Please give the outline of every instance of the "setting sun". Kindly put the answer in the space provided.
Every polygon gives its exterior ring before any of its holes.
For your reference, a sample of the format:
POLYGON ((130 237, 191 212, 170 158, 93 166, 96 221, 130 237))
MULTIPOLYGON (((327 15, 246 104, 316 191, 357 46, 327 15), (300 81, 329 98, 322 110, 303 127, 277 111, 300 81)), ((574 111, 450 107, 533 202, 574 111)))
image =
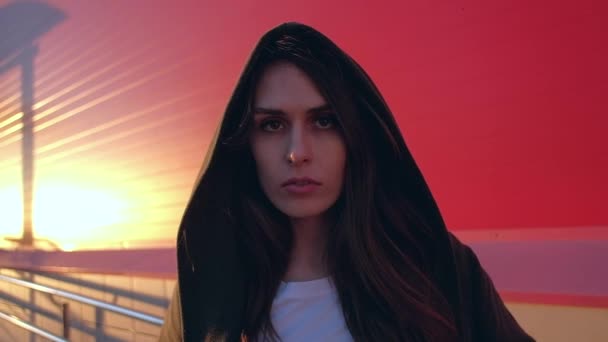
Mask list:
POLYGON ((2 209, 2 213, 0 223, 0 235, 5 236, 17 236, 21 234, 23 222, 23 204, 21 188, 22 187, 15 185, 0 188, 0 206, 2 209))
POLYGON ((55 183, 48 185, 42 185, 35 194, 34 203, 33 223, 37 235, 56 241, 75 244, 80 240, 103 236, 103 230, 98 229, 113 225, 125 220, 124 209, 127 203, 111 190, 66 183, 55 183))
MULTIPOLYGON (((35 191, 34 198, 33 223, 35 236, 53 241, 57 244, 73 249, 79 245, 78 241, 87 240, 104 239, 104 232, 101 228, 111 226, 123 222, 127 219, 125 213, 126 201, 112 190, 75 183, 56 182, 42 185, 35 191)), ((13 236, 21 234, 23 214, 22 194, 20 186, 11 186, 0 190, 0 204, 5 209, 2 221, 4 225, 0 234, 13 236)))

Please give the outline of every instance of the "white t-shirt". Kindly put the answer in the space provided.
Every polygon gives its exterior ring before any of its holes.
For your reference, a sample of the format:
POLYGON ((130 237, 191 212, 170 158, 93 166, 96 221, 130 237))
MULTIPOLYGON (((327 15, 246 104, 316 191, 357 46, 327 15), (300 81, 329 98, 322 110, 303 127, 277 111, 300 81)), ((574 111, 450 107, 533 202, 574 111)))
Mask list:
POLYGON ((353 340, 345 324, 343 315, 336 291, 329 278, 329 277, 309 281, 295 282, 281 282, 271 308, 271 320, 273 325, 283 342, 308 342, 313 341, 352 342, 353 340))

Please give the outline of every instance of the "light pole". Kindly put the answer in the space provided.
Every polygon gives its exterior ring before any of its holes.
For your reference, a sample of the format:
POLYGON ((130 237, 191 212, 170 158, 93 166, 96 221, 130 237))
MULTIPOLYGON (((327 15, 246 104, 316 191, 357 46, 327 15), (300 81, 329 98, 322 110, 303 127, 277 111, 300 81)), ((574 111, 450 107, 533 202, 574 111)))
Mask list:
POLYGON ((59 10, 42 3, 30 2, 15 2, 0 8, 0 60, 0 74, 13 67, 21 67, 21 72, 22 150, 21 148, 22 162, 23 214, 23 231, 21 239, 8 239, 18 243, 20 247, 34 248, 33 218, 34 172, 34 124, 33 120, 34 112, 34 75, 35 57, 38 51, 36 41, 53 27, 65 19, 65 15, 59 10))

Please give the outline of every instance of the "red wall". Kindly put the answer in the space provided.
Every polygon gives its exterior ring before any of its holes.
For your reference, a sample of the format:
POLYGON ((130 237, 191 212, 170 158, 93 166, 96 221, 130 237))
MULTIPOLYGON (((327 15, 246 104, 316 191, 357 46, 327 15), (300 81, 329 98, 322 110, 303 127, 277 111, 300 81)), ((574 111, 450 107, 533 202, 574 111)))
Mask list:
MULTIPOLYGON (((162 208, 167 214, 154 222, 154 229, 145 231, 153 238, 173 238, 176 226, 210 138, 240 72, 253 46, 265 31, 282 22, 294 20, 310 24, 333 39, 368 71, 389 103, 451 229, 530 228, 608 225, 608 152, 608 102, 605 98, 608 88, 608 3, 600 1, 385 1, 217 1, 54 1, 47 2, 65 13, 68 18, 39 39, 40 52, 36 60, 36 100, 48 100, 36 110, 39 126, 55 117, 60 121, 38 131, 36 144, 42 183, 46 168, 72 162, 72 169, 95 162, 96 168, 131 177, 112 183, 127 188, 136 180, 154 180, 147 188, 150 192, 169 191, 162 208), (55 148, 51 144, 93 127, 98 127, 128 115, 140 115, 132 120, 104 128, 55 148), (125 159, 140 160, 126 165, 125 159)), ((0 73, 0 102, 19 92, 16 71, 0 73)), ((0 138, 0 158, 15 160, 16 145, 1 145, 10 135, 0 138)), ((19 109, 14 101, 1 107, 0 120, 19 109)), ((156 212, 149 202, 147 207, 131 207, 156 212)), ((90 182, 100 182, 99 176, 91 176, 90 182)))

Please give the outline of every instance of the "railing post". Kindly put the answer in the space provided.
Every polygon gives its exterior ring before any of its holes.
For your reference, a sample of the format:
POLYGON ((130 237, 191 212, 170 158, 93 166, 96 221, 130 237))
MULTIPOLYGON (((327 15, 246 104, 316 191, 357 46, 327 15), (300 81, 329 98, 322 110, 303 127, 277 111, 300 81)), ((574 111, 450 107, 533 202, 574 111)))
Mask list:
POLYGON ((62 311, 63 331, 63 337, 67 339, 69 339, 70 324, 69 323, 69 304, 67 303, 62 303, 62 311))

